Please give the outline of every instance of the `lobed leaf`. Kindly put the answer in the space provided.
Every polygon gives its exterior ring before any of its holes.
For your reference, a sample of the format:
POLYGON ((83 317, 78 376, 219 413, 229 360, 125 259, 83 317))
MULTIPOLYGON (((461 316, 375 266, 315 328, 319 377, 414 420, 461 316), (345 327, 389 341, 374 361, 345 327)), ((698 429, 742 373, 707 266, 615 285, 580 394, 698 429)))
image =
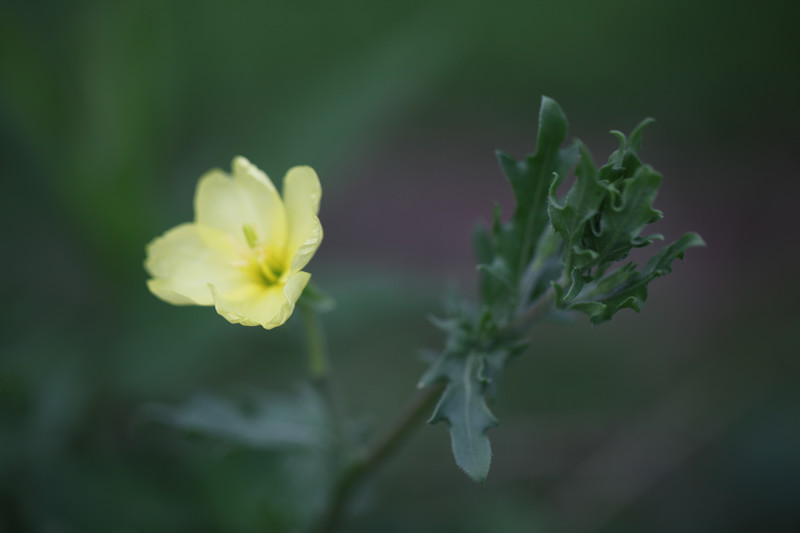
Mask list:
POLYGON ((655 237, 641 238, 639 235, 645 226, 662 218, 662 213, 652 207, 660 185, 662 177, 647 164, 638 168, 634 175, 619 182, 617 188, 619 195, 612 195, 607 198, 607 204, 588 231, 584 233, 583 248, 596 254, 595 262, 601 275, 612 263, 626 258, 633 248, 645 246, 652 243, 655 237))
POLYGON ((628 257, 632 249, 649 245, 661 235, 640 236, 644 228, 662 217, 653 205, 662 176, 638 158, 644 129, 653 119, 643 120, 628 137, 612 130, 620 144, 600 169, 596 168, 587 148, 577 140, 565 145, 568 123, 559 105, 545 96, 541 103, 536 153, 518 162, 503 152, 496 153, 501 167, 513 189, 516 205, 511 221, 501 222, 499 208, 495 208, 492 227, 477 226, 474 236, 479 275, 480 314, 463 307, 451 309, 450 318, 437 322, 447 335, 445 350, 433 359, 419 386, 440 382, 447 383, 429 423, 444 422, 448 423, 455 462, 475 481, 485 480, 491 461, 491 445, 485 433, 499 423, 488 407, 496 395, 499 379, 509 358, 521 352, 523 328, 543 315, 556 316, 567 311, 585 312, 595 324, 610 320, 619 309, 630 308, 638 311, 646 300, 648 283, 670 272, 675 258, 682 258, 687 248, 704 245, 699 235, 690 232, 657 253, 640 271, 632 262, 606 274, 611 265, 628 257), (557 198, 557 191, 574 165, 576 178, 563 198, 557 198))
POLYGON ((556 191, 563 180, 560 176, 552 182, 549 192, 549 213, 550 221, 555 231, 559 233, 564 243, 565 262, 566 268, 572 269, 574 261, 577 255, 579 266, 596 259, 597 255, 592 251, 583 249, 580 245, 586 225, 599 211, 601 205, 607 194, 608 190, 599 180, 597 171, 588 152, 583 145, 579 143, 580 158, 575 170, 576 180, 566 195, 562 205, 556 197, 556 191))
POLYGON ((501 150, 497 152, 498 161, 512 188, 515 197, 516 207, 510 223, 502 227, 495 244, 495 253, 503 256, 507 261, 514 281, 518 280, 527 265, 535 254, 536 246, 549 223, 548 214, 548 195, 551 185, 556 178, 565 176, 575 163, 577 156, 577 144, 573 142, 562 148, 567 132, 567 120, 560 106, 550 98, 543 96, 540 109, 536 152, 519 162, 501 150))
POLYGON ((483 353, 473 351, 468 353, 458 352, 446 353, 425 373, 418 386, 423 387, 439 382, 446 382, 447 384, 428 422, 432 424, 444 421, 448 424, 453 452, 456 463, 472 480, 480 482, 484 481, 488 474, 492 456, 490 442, 485 432, 497 426, 498 422, 486 403, 493 398, 497 381, 508 357, 508 352, 502 351, 483 353))
POLYGON ((678 258, 683 259, 686 250, 691 247, 706 245, 703 240, 697 233, 687 233, 679 239, 661 250, 649 260, 646 266, 640 271, 635 270, 635 265, 630 263, 600 279, 585 285, 580 292, 566 307, 570 309, 586 313, 594 325, 611 319, 616 312, 625 308, 631 308, 638 312, 648 297, 647 289, 651 281, 672 271, 672 262, 678 258))

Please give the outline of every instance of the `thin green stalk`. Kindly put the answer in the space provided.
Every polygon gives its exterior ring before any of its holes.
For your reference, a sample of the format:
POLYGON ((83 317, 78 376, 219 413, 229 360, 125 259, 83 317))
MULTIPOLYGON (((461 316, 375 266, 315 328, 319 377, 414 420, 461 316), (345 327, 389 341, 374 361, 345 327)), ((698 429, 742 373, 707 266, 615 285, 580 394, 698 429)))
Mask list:
POLYGON ((327 379, 330 371, 330 365, 323 334, 316 312, 310 305, 302 305, 301 307, 304 317, 305 331, 308 348, 308 366, 311 377, 315 380, 322 379, 327 379))
POLYGON ((342 398, 333 376, 332 368, 326 347, 325 338, 317 313, 311 305, 300 305, 304 319, 308 358, 308 367, 312 384, 324 399, 333 422, 333 428, 339 444, 342 448, 352 448, 353 444, 347 429, 347 415, 342 398))
POLYGON ((354 491, 366 476, 387 460, 426 418, 441 393, 443 385, 435 385, 421 390, 415 395, 405 409, 385 431, 374 438, 361 454, 356 457, 341 473, 334 487, 331 498, 323 514, 311 530, 314 533, 328 533, 333 531, 341 518, 354 491))
POLYGON ((548 315, 552 311, 555 300, 555 292, 551 286, 545 293, 535 304, 519 315, 506 326, 502 329, 507 331, 516 330, 524 330, 532 326, 534 323, 548 315))

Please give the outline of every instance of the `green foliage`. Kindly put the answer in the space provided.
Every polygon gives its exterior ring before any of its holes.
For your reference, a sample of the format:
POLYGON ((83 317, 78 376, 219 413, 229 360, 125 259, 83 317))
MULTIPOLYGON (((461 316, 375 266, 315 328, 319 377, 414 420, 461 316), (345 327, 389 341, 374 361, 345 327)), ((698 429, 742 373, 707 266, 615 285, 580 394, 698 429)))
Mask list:
POLYGON ((497 380, 509 357, 521 352, 521 346, 500 342, 488 311, 484 311, 477 328, 473 327, 474 321, 468 308, 453 312, 462 315, 436 323, 448 336, 448 343, 443 353, 423 376, 418 384, 420 388, 446 381, 447 385, 428 423, 444 421, 450 425, 453 453, 457 463, 472 479, 483 481, 488 474, 491 460, 491 449, 489 441, 485 434, 486 430, 494 427, 499 423, 487 404, 495 397, 497 380))
POLYGON ((504 224, 500 223, 499 210, 495 211, 494 223, 491 238, 484 230, 478 229, 478 257, 482 265, 481 294, 483 301, 490 305, 499 304, 500 310, 508 299, 517 297, 516 288, 524 270, 536 253, 538 243, 549 223, 547 212, 548 194, 554 175, 565 175, 574 164, 577 157, 577 144, 571 143, 562 149, 567 133, 567 126, 565 114, 554 100, 544 96, 540 110, 538 144, 536 153, 518 162, 506 153, 498 151, 498 160, 512 187, 517 203, 511 222, 504 224))
POLYGON ((479 304, 452 306, 447 318, 436 323, 447 334, 447 344, 420 381, 421 387, 440 382, 447 383, 429 423, 445 422, 449 425, 455 462, 474 480, 483 481, 488 474, 492 452, 486 432, 499 424, 489 407, 497 392, 498 382, 509 359, 523 350, 527 328, 536 320, 557 312, 572 311, 585 313, 594 325, 609 320, 620 310, 628 307, 638 312, 647 298, 648 283, 671 272, 673 260, 683 257, 687 248, 705 245, 699 235, 689 232, 654 255, 640 271, 632 261, 608 273, 615 264, 627 258, 633 249, 647 246, 664 237, 657 234, 641 236, 644 227, 661 219, 663 214, 652 207, 662 176, 638 158, 644 129, 652 120, 643 120, 628 137, 613 130, 621 145, 601 168, 596 168, 587 148, 578 140, 566 144, 568 121, 555 100, 542 98, 536 153, 518 162, 504 152, 498 152, 499 163, 513 189, 516 205, 512 218, 504 224, 496 207, 491 231, 479 226, 474 239, 479 264, 479 304), (556 193, 572 169, 576 178, 562 199, 556 193))
MULTIPOLYGON (((200 171, 242 152, 266 164, 274 175, 298 162, 318 165, 330 198, 351 194, 344 181, 363 173, 345 171, 345 163, 366 160, 389 166, 400 156, 385 147, 395 142, 398 125, 422 145, 449 130, 445 123, 475 101, 487 104, 469 122, 477 131, 498 126, 480 123, 480 116, 506 117, 529 105, 532 89, 545 84, 589 124, 610 116, 625 119, 643 109, 658 116, 660 133, 683 149, 679 165, 707 167, 701 188, 719 191, 711 227, 725 235, 739 212, 782 228, 794 226, 793 202, 779 208, 795 187, 791 170, 800 62, 786 61, 786 51, 797 47, 797 4, 778 1, 759 10, 744 2, 590 3, 499 2, 490 10, 464 2, 336 3, 248 2, 225 8, 216 3, 4 1, 0 23, 0 108, 6 190, 3 293, 7 298, 0 364, 0 531, 280 531, 244 522, 250 494, 272 488, 265 501, 285 490, 259 453, 235 470, 226 459, 191 458, 146 433, 128 431, 131 412, 145 401, 174 401, 199 388, 226 389, 242 382, 278 390, 300 372, 291 331, 238 331, 201 310, 178 309, 157 303, 142 290, 141 245, 158 231, 192 215, 186 199, 200 171), (751 186, 755 169, 770 177, 771 187, 751 186)), ((609 530, 679 530, 698 519, 706 530, 731 530, 731 523, 797 520, 800 461, 797 433, 798 387, 790 368, 796 368, 796 255, 781 231, 739 234, 726 249, 733 260, 715 282, 716 293, 736 295, 737 306, 722 298, 675 318, 678 323, 696 319, 697 334, 679 346, 698 367, 675 365, 681 376, 700 370, 701 392, 686 405, 712 406, 719 420, 735 419, 737 401, 714 401, 721 389, 737 400, 750 397, 754 374, 772 369, 779 380, 769 379, 769 401, 748 413, 730 438, 712 440, 713 468, 686 468, 659 493, 659 506, 643 497, 605 528, 609 530), (706 503, 669 516, 653 511, 701 498, 706 503), (719 487, 718 497, 705 499, 709 484, 719 487)), ((331 344, 348 347, 334 355, 344 371, 363 361, 381 361, 347 376, 350 395, 380 411, 416 370, 404 355, 428 337, 416 319, 430 304, 424 269, 366 270, 358 254, 331 275, 315 271, 314 278, 336 294, 340 307, 328 319, 331 344), (376 366, 393 378, 376 388, 376 366), (377 291, 392 305, 375 305, 377 291)), ((394 515, 381 509, 347 531, 479 532, 554 531, 558 526, 534 528, 534 513, 563 519, 583 516, 576 506, 559 511, 532 503, 540 483, 513 483, 503 491, 475 491, 451 482, 397 492, 394 515), (514 513, 491 504, 492 498, 517 507, 517 525, 503 527, 514 513)), ((536 364, 549 379, 536 393, 592 417, 604 409, 591 397, 596 385, 610 386, 623 405, 645 406, 658 388, 622 381, 638 369, 621 347, 606 368, 628 365, 626 372, 595 373, 597 358, 576 354, 568 360, 543 358, 536 364), (547 365, 574 365, 571 375, 547 365)), ((382 482, 418 487, 419 469, 401 468, 382 472, 382 482)), ((425 165, 424 155, 411 150, 401 157, 410 164, 425 165)), ((337 235, 349 250, 363 234, 337 235)), ((687 428, 705 434, 690 408, 687 428)), ((415 463, 430 467, 431 455, 414 457, 415 463)), ((528 395, 519 387, 503 399, 528 395)), ((620 418, 610 406, 600 417, 620 418)))
POLYGON ((179 406, 154 405, 147 408, 146 413, 153 419, 187 432, 221 440, 236 446, 259 449, 324 449, 330 446, 332 434, 326 409, 321 398, 311 388, 302 388, 296 395, 289 397, 266 397, 259 395, 240 403, 221 397, 209 395, 198 395, 179 406))
POLYGON ((629 263, 610 274, 585 284, 581 282, 582 287, 577 294, 564 296, 562 287, 554 285, 561 307, 585 312, 594 324, 610 320, 616 312, 624 308, 631 308, 638 312, 647 298, 647 285, 656 278, 670 273, 672 262, 677 258, 683 258, 685 252, 689 247, 705 245, 702 239, 697 233, 687 233, 670 245, 664 248, 651 258, 641 271, 637 271, 635 263, 629 263))
MULTIPOLYGON (((240 467, 254 475, 264 475, 255 494, 256 505, 242 507, 240 513, 249 512, 252 516, 243 516, 243 530, 254 531, 253 524, 258 524, 258 530, 277 531, 307 531, 314 517, 324 508, 327 492, 333 484, 333 474, 337 466, 337 434, 324 399, 313 387, 300 387, 291 395, 268 395, 252 393, 236 400, 209 394, 197 395, 179 406, 149 405, 141 411, 145 419, 160 422, 194 437, 196 442, 213 444, 213 449, 225 451, 218 467, 228 476, 234 475, 240 467)), ((245 491, 240 487, 230 495, 226 492, 219 497, 234 499, 245 491)), ((201 456, 206 460, 211 460, 206 449, 201 456)), ((229 485, 243 484, 237 480, 229 485)), ((234 505, 226 500, 224 505, 234 505)))

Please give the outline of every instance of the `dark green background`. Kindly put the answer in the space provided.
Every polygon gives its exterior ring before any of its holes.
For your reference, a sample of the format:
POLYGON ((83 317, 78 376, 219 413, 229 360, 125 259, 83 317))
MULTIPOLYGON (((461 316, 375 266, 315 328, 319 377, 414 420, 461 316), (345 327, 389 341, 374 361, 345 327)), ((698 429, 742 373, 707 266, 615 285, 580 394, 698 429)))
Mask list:
POLYGON ((535 332, 532 350, 510 368, 495 409, 503 424, 492 433, 495 465, 485 486, 475 485, 456 469, 444 427, 422 428, 407 448, 362 493, 347 531, 482 532, 665 532, 796 531, 800 526, 800 400, 798 370, 797 129, 800 116, 797 11, 790 2, 605 1, 543 2, 228 2, 4 2, 0 6, 0 157, 3 178, 0 391, 0 532, 278 531, 289 485, 278 456, 254 452, 233 452, 140 421, 141 406, 151 402, 178 403, 200 390, 231 394, 247 386, 289 392, 305 373, 298 320, 274 332, 229 325, 210 309, 170 307, 145 290, 144 246, 151 238, 192 217, 191 199, 198 176, 242 153, 278 180, 292 164, 312 164, 322 178, 325 242, 308 269, 340 304, 324 321, 347 403, 368 424, 379 424, 400 408, 425 367, 415 355, 422 346, 437 347, 442 339, 426 320, 451 281, 472 290, 470 231, 474 220, 489 217, 495 199, 510 213, 510 195, 492 150, 502 148, 518 157, 532 150, 540 95, 558 99, 571 121, 571 133, 586 141, 600 161, 615 146, 608 129, 630 130, 645 115, 658 119, 646 134, 642 157, 666 175, 657 206, 667 214, 657 229, 671 238, 696 229, 710 246, 692 250, 671 276, 655 282, 643 313, 622 312, 610 325, 545 325, 535 332))

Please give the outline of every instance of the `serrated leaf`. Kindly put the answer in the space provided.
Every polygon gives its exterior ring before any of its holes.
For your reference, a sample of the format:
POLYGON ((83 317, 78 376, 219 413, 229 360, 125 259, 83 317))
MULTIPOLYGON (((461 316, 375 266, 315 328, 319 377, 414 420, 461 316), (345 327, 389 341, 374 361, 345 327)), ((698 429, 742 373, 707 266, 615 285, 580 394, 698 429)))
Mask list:
POLYGON ((508 266, 503 257, 497 257, 489 264, 481 264, 477 266, 478 270, 489 275, 502 285, 510 294, 516 291, 516 287, 511 278, 511 274, 508 266))
POLYGON ((502 231, 502 225, 500 219, 500 209, 497 204, 494 211, 493 222, 490 235, 489 230, 482 223, 476 226, 474 232, 474 243, 479 272, 478 276, 479 292, 482 300, 488 304, 500 301, 509 296, 509 284, 513 288, 512 274, 508 271, 507 264, 502 255, 497 253, 496 247, 498 236, 502 231))
POLYGON ((448 424, 453 452, 456 463, 473 481, 482 482, 487 477, 491 461, 491 445, 485 432, 497 426, 498 422, 488 406, 487 400, 492 399, 496 389, 496 383, 509 355, 508 351, 499 351, 487 353, 473 351, 469 353, 445 353, 436 364, 429 369, 420 382, 420 387, 443 381, 447 384, 429 420, 430 425, 443 421, 448 424))
POLYGON ((572 269, 576 255, 580 266, 593 260, 596 254, 591 250, 584 250, 576 245, 582 240, 587 222, 598 213, 599 208, 607 193, 607 188, 598 180, 597 171, 588 152, 583 145, 579 143, 580 157, 575 171, 576 177, 575 181, 565 196, 563 203, 559 202, 556 196, 556 192, 563 178, 554 180, 549 191, 549 217, 554 230, 560 234, 564 242, 565 264, 567 268, 572 269))
MULTIPOLYGON (((455 352, 462 351, 469 348, 474 343, 474 333, 470 323, 459 316, 447 318, 440 318, 431 316, 430 319, 432 323, 446 334, 446 341, 445 352, 455 352)), ((461 314, 461 311, 456 312, 461 314)))
POLYGON ((543 96, 540 111, 536 153, 519 162, 504 152, 497 151, 498 161, 512 187, 516 202, 516 207, 510 224, 504 227, 497 249, 507 260, 514 279, 518 280, 527 265, 534 255, 536 246, 549 221, 547 213, 548 195, 552 181, 558 176, 565 176, 573 166, 577 157, 577 146, 574 142, 561 149, 566 139, 567 127, 567 120, 559 105, 554 100, 543 96))
POLYGON ((662 214, 652 206, 662 179, 661 175, 648 165, 639 167, 634 175, 617 183, 620 193, 618 199, 610 198, 598 216, 598 220, 584 232, 583 247, 596 253, 598 270, 601 274, 612 263, 626 258, 632 249, 649 244, 652 240, 639 238, 639 234, 645 226, 660 219, 662 214))
POLYGON ((594 325, 609 320, 615 313, 624 308, 631 308, 638 312, 648 297, 647 289, 651 281, 672 271, 672 262, 678 258, 683 259, 686 250, 691 247, 706 245, 697 233, 687 233, 670 245, 665 247, 652 257, 641 271, 636 271, 635 266, 631 263, 590 284, 586 284, 581 292, 566 308, 586 313, 594 325))
POLYGON ((586 148, 578 140, 564 146, 567 130, 566 116, 556 102, 544 96, 540 110, 536 153, 518 161, 503 152, 497 152, 498 161, 510 184, 517 204, 510 220, 504 223, 496 206, 491 229, 479 226, 475 233, 475 246, 478 259, 480 301, 471 310, 453 309, 449 320, 439 324, 447 335, 445 349, 421 379, 420 386, 441 382, 447 383, 430 422, 446 421, 449 425, 455 462, 476 481, 485 480, 491 461, 491 447, 485 432, 498 424, 488 406, 497 393, 498 379, 510 357, 521 352, 522 329, 541 316, 566 319, 570 310, 586 313, 595 324, 609 319, 620 309, 628 307, 638 310, 646 300, 648 282, 671 271, 672 260, 683 255, 686 248, 703 244, 698 235, 688 234, 658 253, 640 272, 632 262, 606 275, 607 268, 628 256, 632 249, 650 244, 661 235, 641 236, 642 229, 662 216, 652 205, 662 177, 638 158, 643 131, 652 119, 643 120, 628 137, 617 131, 611 132, 619 139, 619 148, 611 154, 606 164, 597 170, 586 148), (557 190, 576 162, 575 181, 563 198, 557 198, 557 190))
POLYGON ((567 292, 563 297, 564 300, 568 301, 572 300, 577 297, 585 285, 585 279, 581 275, 578 269, 573 269, 571 276, 571 284, 567 292))
POLYGON ((641 147, 644 128, 653 122, 653 119, 649 118, 639 123, 628 138, 621 132, 613 130, 610 133, 618 138, 620 147, 609 156, 608 163, 599 170, 599 178, 603 181, 611 183, 633 176, 642 163, 637 154, 641 147))

